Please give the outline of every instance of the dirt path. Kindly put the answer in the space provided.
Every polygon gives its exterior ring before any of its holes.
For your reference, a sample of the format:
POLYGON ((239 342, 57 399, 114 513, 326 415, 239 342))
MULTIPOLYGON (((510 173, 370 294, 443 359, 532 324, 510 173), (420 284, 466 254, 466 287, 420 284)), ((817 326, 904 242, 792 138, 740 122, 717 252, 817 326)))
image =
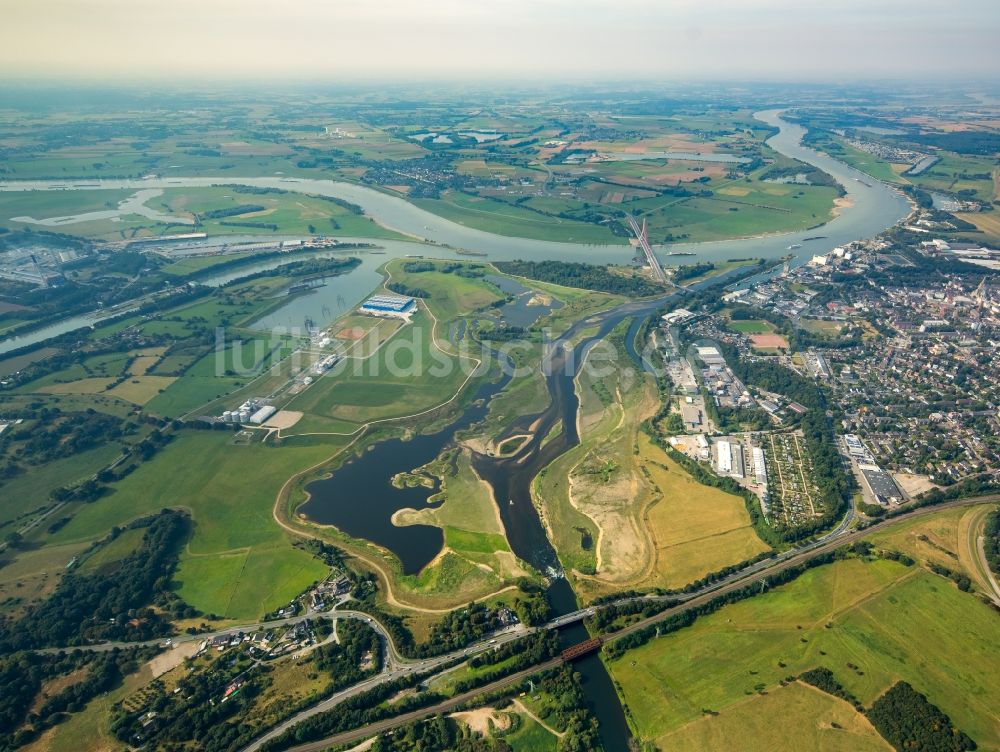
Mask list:
POLYGON ((969 510, 960 518, 958 531, 959 555, 960 562, 972 577, 977 587, 997 605, 1000 605, 1000 585, 990 568, 985 553, 983 534, 987 515, 993 510, 985 508, 969 510))
MULTIPOLYGON (((279 526, 296 537, 324 540, 293 521, 286 519, 286 505, 294 484, 323 468, 354 446, 365 434, 370 427, 377 424, 409 420, 436 411, 458 399, 481 364, 481 360, 470 356, 465 356, 477 364, 470 371, 468 376, 449 399, 425 410, 407 415, 373 420, 361 425, 352 433, 322 432, 301 433, 293 435, 329 435, 354 437, 349 443, 318 463, 292 476, 281 486, 272 509, 272 517, 279 526)), ((375 573, 380 580, 387 603, 393 607, 431 614, 445 614, 466 605, 468 598, 450 607, 434 608, 407 601, 393 592, 391 576, 382 562, 374 556, 363 553, 356 547, 346 549, 350 555, 361 561, 375 573)), ((449 357, 463 357, 459 354, 450 352, 439 344, 437 333, 439 321, 427 305, 421 301, 423 308, 432 321, 431 341, 435 348, 449 357)), ((511 585, 490 593, 483 594, 480 598, 490 598, 517 588, 511 585)), ((383 288, 391 279, 391 274, 387 271, 383 288)), ((278 436, 282 437, 279 429, 278 436)))
POLYGON ((545 729, 560 739, 565 736, 566 732, 559 732, 544 721, 526 706, 518 699, 513 699, 512 704, 521 712, 525 714, 545 729))

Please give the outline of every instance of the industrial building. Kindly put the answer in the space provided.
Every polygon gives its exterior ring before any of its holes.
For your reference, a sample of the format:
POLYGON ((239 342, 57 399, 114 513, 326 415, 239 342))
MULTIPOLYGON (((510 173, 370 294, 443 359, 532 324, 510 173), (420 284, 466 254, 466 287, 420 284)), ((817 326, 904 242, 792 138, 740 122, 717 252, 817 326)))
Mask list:
POLYGON ((362 304, 358 311, 366 314, 387 317, 407 318, 414 312, 416 305, 415 300, 411 297, 379 294, 371 297, 362 304))
POLYGON ((662 319, 669 324, 678 324, 683 323, 691 319, 695 316, 691 311, 681 308, 679 308, 663 316, 662 319))
POLYGON ((877 466, 866 464, 859 464, 858 468, 861 472, 865 483, 872 495, 880 505, 898 504, 906 499, 890 475, 877 466))
POLYGON ((715 347, 711 346, 696 347, 697 357, 708 366, 717 365, 725 365, 725 361, 719 350, 715 347))
POLYGON ((767 473, 764 452, 761 447, 752 447, 752 460, 756 483, 760 486, 766 486, 767 482, 767 473))
POLYGON ((744 457, 742 444, 737 441, 719 440, 716 444, 716 467, 719 474, 740 478, 744 478, 746 474, 744 457))
POLYGON ((277 410, 274 406, 268 405, 260 398, 250 398, 234 410, 225 410, 217 420, 225 423, 260 425, 273 415, 277 410))

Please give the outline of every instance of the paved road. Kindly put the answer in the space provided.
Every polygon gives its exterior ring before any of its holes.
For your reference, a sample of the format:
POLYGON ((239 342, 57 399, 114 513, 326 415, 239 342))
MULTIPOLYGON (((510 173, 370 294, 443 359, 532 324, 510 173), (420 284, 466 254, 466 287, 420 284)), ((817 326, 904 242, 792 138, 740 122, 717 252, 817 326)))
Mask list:
MULTIPOLYGON (((861 539, 882 528, 900 521, 941 511, 945 509, 989 503, 1000 503, 1000 495, 989 495, 920 508, 874 524, 862 530, 848 531, 850 519, 845 519, 834 531, 809 545, 761 562, 694 593, 680 596, 683 602, 631 625, 609 636, 608 640, 615 640, 667 619, 672 616, 703 605, 718 597, 767 578, 844 545, 861 539)), ((361 728, 290 748, 287 752, 319 752, 332 746, 359 741, 417 720, 437 714, 451 711, 472 697, 504 689, 531 675, 559 665, 563 659, 556 658, 433 706, 374 723, 361 728)), ((567 623, 563 617, 538 629, 549 629, 567 623)), ((259 742, 245 748, 242 752, 252 752, 258 748, 259 742)), ((640 598, 616 600, 618 604, 640 598)), ((293 727, 296 723, 286 723, 285 729, 293 727)), ((678 596, 658 596, 664 599, 678 596)), ((582 611, 593 611, 593 607, 582 611)))
MULTIPOLYGON (((334 707, 344 700, 379 685, 412 673, 426 673, 451 662, 481 653, 536 631, 557 629, 592 615, 600 608, 643 600, 672 600, 681 602, 651 617, 641 620, 612 635, 609 639, 617 639, 683 612, 705 604, 716 598, 785 570, 844 545, 861 539, 882 528, 900 521, 952 508, 1000 502, 1000 495, 988 495, 919 508, 869 526, 862 530, 849 530, 854 518, 853 506, 837 527, 829 533, 809 543, 746 567, 695 592, 660 596, 635 596, 565 614, 539 627, 531 628, 520 626, 492 635, 461 650, 429 659, 413 660, 400 655, 387 630, 371 614, 347 609, 328 612, 310 612, 298 616, 231 627, 213 632, 194 635, 183 635, 173 638, 174 645, 220 636, 290 625, 312 618, 325 618, 335 621, 342 618, 359 619, 368 622, 381 636, 388 652, 383 673, 334 694, 314 706, 291 717, 240 751, 256 752, 263 743, 317 714, 334 707)), ((295 748, 295 752, 307 752, 365 737, 457 706, 461 701, 453 698, 437 706, 401 716, 309 745, 295 748)), ((162 639, 138 643, 113 642, 79 647, 84 650, 101 651, 164 643, 162 639)), ((477 689, 472 695, 488 692, 509 686, 517 680, 513 676, 477 689)), ((557 660, 533 667, 515 676, 537 673, 550 665, 558 665, 557 660)), ((47 648, 35 652, 54 653, 68 648, 47 648)))
MULTIPOLYGON (((452 711, 462 704, 482 694, 485 688, 479 688, 455 696, 438 704, 380 721, 361 728, 328 737, 315 742, 309 742, 290 748, 287 752, 320 752, 336 745, 358 742, 383 732, 429 716, 452 711)), ((503 678, 489 685, 490 691, 502 689, 515 685, 533 674, 556 667, 563 662, 561 658, 554 658, 545 662, 503 678)))
MULTIPOLYGON (((255 752, 265 743, 313 716, 331 709, 343 701, 377 686, 414 674, 425 674, 441 667, 443 674, 447 664, 487 651, 528 634, 534 630, 518 626, 504 630, 472 646, 445 655, 419 660, 399 659, 393 666, 388 663, 381 673, 362 682, 335 693, 317 704, 290 717, 243 748, 240 752, 255 752)), ((531 673, 538 671, 536 666, 527 671, 531 673)), ((387 637, 387 645, 393 645, 387 637)))

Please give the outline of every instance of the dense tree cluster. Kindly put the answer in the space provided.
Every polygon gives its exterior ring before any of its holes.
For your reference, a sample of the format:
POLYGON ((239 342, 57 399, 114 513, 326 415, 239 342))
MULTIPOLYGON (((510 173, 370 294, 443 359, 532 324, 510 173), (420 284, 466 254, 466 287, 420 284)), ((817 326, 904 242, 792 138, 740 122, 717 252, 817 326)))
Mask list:
POLYGON ((329 674, 332 678, 333 684, 329 691, 349 686, 381 670, 382 654, 381 638, 367 623, 354 619, 343 619, 336 623, 337 641, 319 647, 316 651, 315 663, 317 668, 329 674))
POLYGON ((829 694, 844 700, 854 706, 859 711, 863 710, 860 701, 844 688, 827 667, 818 667, 799 675, 799 679, 829 694))
POLYGON ((545 595, 545 590, 539 585, 525 578, 518 581, 519 594, 515 598, 512 608, 522 623, 531 626, 537 626, 547 622, 551 615, 551 607, 545 595))
POLYGON ((57 408, 43 408, 32 414, 38 421, 27 430, 9 430, 0 435, 0 451, 9 451, 17 460, 32 464, 41 464, 85 451, 94 447, 118 441, 129 431, 135 428, 119 418, 90 409, 83 412, 62 412, 57 408))
POLYGON ((906 682, 898 682, 876 701, 867 713, 868 718, 883 737, 898 750, 920 750, 924 752, 961 752, 978 748, 975 742, 963 732, 953 726, 948 716, 906 682))
POLYGON ((145 651, 129 651, 116 650, 100 654, 89 654, 78 651, 49 655, 20 653, 0 659, 0 752, 16 749, 33 740, 43 731, 65 720, 67 713, 78 712, 94 697, 117 686, 123 676, 135 670, 137 656, 145 651), (46 682, 82 669, 83 675, 54 694, 39 696, 46 682), (28 712, 32 704, 38 704, 37 710, 28 712))
POLYGON ((501 739, 491 739, 483 737, 452 719, 441 716, 435 716, 429 719, 413 723, 378 737, 370 749, 374 752, 511 752, 511 746, 501 739))
POLYGON ((595 752, 603 749, 600 740, 596 718, 587 710, 585 697, 582 688, 582 678, 567 665, 543 674, 537 688, 546 694, 548 700, 539 714, 544 720, 554 716, 554 725, 566 731, 557 744, 557 752, 595 752))
POLYGON ((401 282, 390 282, 386 284, 386 288, 395 293, 409 297, 425 299, 430 297, 430 292, 422 288, 405 284, 401 282))
POLYGON ((451 611, 433 626, 427 642, 416 649, 418 653, 425 652, 429 655, 442 654, 456 650, 501 628, 502 624, 496 611, 479 603, 471 603, 468 607, 451 611))
POLYGON ((994 574, 1000 575, 1000 507, 990 513, 986 520, 984 532, 984 548, 986 557, 990 568, 994 574))
POLYGON ((673 281, 679 282, 691 279, 705 274, 714 270, 716 265, 711 262, 698 262, 698 263, 683 265, 677 267, 673 272, 673 281))
POLYGON ((596 291, 638 297, 653 295, 662 292, 662 288, 638 276, 613 273, 605 266, 577 262, 545 261, 516 261, 496 262, 495 266, 502 272, 513 275, 550 283, 596 291))
POLYGON ((498 326, 491 329, 479 330, 478 335, 481 340, 503 342, 519 340, 523 339, 527 336, 528 332, 525 328, 518 326, 498 326))
POLYGON ((485 271, 482 266, 465 264, 458 262, 451 262, 437 263, 425 261, 415 261, 403 263, 403 270, 408 273, 414 273, 437 272, 469 278, 481 278, 485 276, 485 271))
POLYGON ((140 546, 122 560, 114 571, 91 574, 70 573, 64 576, 53 594, 39 604, 32 606, 20 620, 0 620, 0 653, 57 645, 72 645, 94 640, 140 641, 167 634, 171 629, 163 615, 147 607, 159 593, 169 589, 169 580, 176 563, 178 551, 190 529, 190 519, 181 512, 166 510, 142 522, 147 525, 140 546))

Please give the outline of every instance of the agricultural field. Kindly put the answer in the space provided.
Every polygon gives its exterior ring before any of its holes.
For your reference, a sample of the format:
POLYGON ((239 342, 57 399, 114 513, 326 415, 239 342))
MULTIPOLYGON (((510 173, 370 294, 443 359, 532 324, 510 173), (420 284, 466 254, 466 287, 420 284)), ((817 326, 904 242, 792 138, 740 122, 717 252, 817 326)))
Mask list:
POLYGON ((989 708, 1000 698, 1000 684, 994 667, 1000 655, 995 639, 995 614, 978 599, 958 590, 953 583, 916 565, 907 567, 892 561, 849 559, 811 569, 792 582, 698 619, 693 626, 658 638, 608 663, 618 685, 631 724, 638 736, 664 750, 683 750, 739 727, 742 733, 758 730, 753 749, 767 749, 787 738, 797 738, 797 749, 882 749, 867 722, 848 705, 794 682, 783 687, 781 681, 821 665, 832 670, 838 681, 867 707, 895 681, 905 680, 951 717, 952 721, 985 749, 1000 749, 1000 730, 989 708))
MULTIPOLYGON (((572 576, 577 591, 586 599, 624 588, 684 587, 709 573, 754 557, 769 549, 754 532, 743 499, 698 483, 663 452, 640 427, 643 421, 655 412, 658 400, 650 379, 617 368, 610 375, 594 376, 585 365, 578 382, 581 405, 578 426, 582 442, 550 465, 535 481, 536 502, 565 569, 572 576)), ((620 349, 624 327, 608 336, 620 349)))
POLYGON ((335 453, 341 445, 332 440, 304 447, 276 448, 260 445, 234 446, 230 432, 183 431, 155 457, 112 486, 111 493, 96 503, 81 506, 66 525, 46 539, 46 546, 97 540, 113 527, 168 506, 189 509, 195 521, 195 534, 182 553, 174 584, 179 595, 198 610, 233 619, 251 619, 284 604, 327 570, 319 561, 292 546, 290 537, 273 523, 271 511, 280 488, 290 473, 312 466, 335 453), (254 575, 262 570, 269 572, 266 578, 254 575))
POLYGON ((534 212, 506 202, 462 193, 446 193, 439 199, 423 199, 415 201, 417 205, 446 219, 476 229, 497 234, 565 242, 603 244, 624 243, 624 239, 617 239, 604 227, 534 212))
POLYGON ((900 551, 925 564, 931 564, 967 575, 975 592, 995 602, 1000 601, 1000 593, 995 593, 978 550, 978 538, 982 533, 986 515, 991 511, 988 506, 951 510, 918 520, 900 523, 884 533, 879 533, 871 537, 872 543, 877 546, 900 551))

